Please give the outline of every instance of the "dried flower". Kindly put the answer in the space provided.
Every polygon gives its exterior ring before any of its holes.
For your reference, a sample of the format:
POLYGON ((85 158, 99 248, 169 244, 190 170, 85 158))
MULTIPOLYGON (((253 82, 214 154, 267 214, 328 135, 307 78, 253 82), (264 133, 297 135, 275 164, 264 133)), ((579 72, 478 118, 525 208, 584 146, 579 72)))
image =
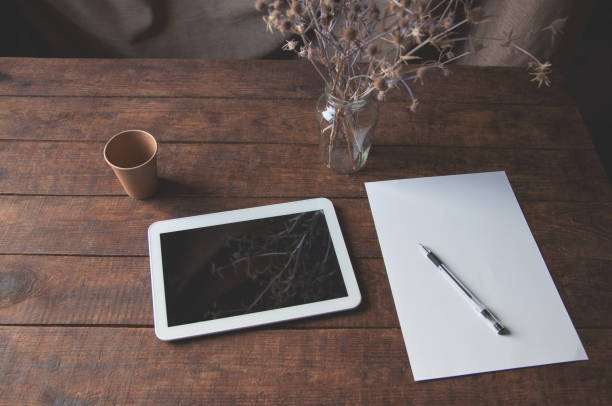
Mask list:
POLYGON ((356 30, 352 27, 347 27, 344 31, 343 35, 344 39, 348 42, 355 41, 357 34, 356 30))
POLYGON ((277 24, 281 16, 281 15, 280 11, 276 10, 274 10, 270 13, 269 17, 272 22, 276 24, 277 24))
POLYGON ((266 31, 272 33, 273 33, 273 27, 272 20, 270 16, 264 16, 262 18, 266 25, 266 31))
POLYGON ((375 21, 376 21, 379 19, 380 15, 380 11, 376 4, 373 4, 372 7, 370 7, 369 11, 371 19, 375 21))
POLYGON ((391 79, 395 79, 400 77, 401 75, 401 66, 398 64, 392 64, 387 62, 383 62, 380 66, 379 68, 380 72, 383 76, 388 78, 391 79))
POLYGON ((279 24, 279 30, 283 33, 291 30, 293 26, 293 24, 290 20, 285 18, 286 19, 282 19, 279 24))
POLYGON ((415 25, 412 29, 410 33, 410 34, 416 41, 419 45, 422 41, 421 38, 423 35, 423 33, 421 31, 421 27, 415 25))
POLYGON ((304 24, 300 23, 294 25, 294 29, 296 33, 300 35, 304 35, 306 32, 306 28, 304 24))
POLYGON ((563 29, 567 20, 567 17, 563 18, 560 18, 556 19, 548 26, 543 29, 543 31, 549 30, 552 32, 553 36, 563 33, 563 29))
POLYGON ((548 26, 541 30, 544 31, 550 30, 551 34, 553 43, 558 35, 562 33, 563 33, 563 29, 567 20, 567 17, 563 18, 560 18, 553 20, 553 22, 548 26))
POLYGON ((374 81, 374 87, 379 90, 386 90, 387 86, 386 82, 384 78, 379 76, 374 81))
POLYGON ((409 110, 414 113, 416 113, 417 108, 419 104, 418 100, 417 99, 413 99, 411 105, 409 106, 409 110))
POLYGON ((297 1, 293 1, 290 7, 290 8, 293 12, 295 15, 299 15, 302 13, 303 9, 301 3, 297 1))
POLYGON ((366 49, 366 54, 371 57, 375 56, 379 51, 379 49, 377 44, 373 43, 374 44, 370 44, 366 49))
POLYGON ((543 63, 530 63, 533 71, 529 73, 534 76, 531 81, 538 82, 538 89, 544 83, 549 88, 551 83, 548 75, 550 74, 552 65, 547 61, 543 63))
POLYGON ((261 12, 263 12, 267 10, 267 2, 264 0, 256 0, 255 3, 255 9, 261 12))
MULTIPOLYGON (((446 77, 450 72, 447 64, 468 54, 477 52, 483 48, 482 39, 476 40, 460 32, 467 26, 485 21, 485 17, 481 8, 473 6, 474 0, 389 0, 383 14, 376 0, 255 0, 255 8, 264 14, 263 19, 266 25, 266 30, 297 34, 299 40, 293 39, 286 41, 282 48, 310 61, 334 96, 344 100, 356 100, 375 93, 377 99, 383 100, 390 88, 403 86, 408 92, 412 103, 409 107, 411 111, 415 111, 419 102, 414 96, 411 87, 414 82, 423 83, 425 74, 431 68, 439 69, 446 77)), ((496 42, 510 51, 522 53, 531 61, 529 72, 539 88, 542 84, 550 85, 550 63, 540 61, 519 43, 526 36, 550 31, 553 37, 562 32, 566 19, 558 18, 545 28, 517 34, 512 31, 506 32, 502 38, 486 38, 487 42, 496 42)))
POLYGON ((454 22, 454 16, 448 16, 442 20, 442 27, 445 29, 450 29, 452 26, 454 22))
POLYGON ((418 68, 416 72, 415 79, 416 80, 418 79, 421 83, 421 84, 423 83, 423 79, 425 72, 428 67, 424 65, 418 68))
POLYGON ((286 41, 285 45, 283 45, 281 49, 287 51, 291 51, 295 50, 298 44, 298 42, 294 40, 288 40, 290 41, 286 41))

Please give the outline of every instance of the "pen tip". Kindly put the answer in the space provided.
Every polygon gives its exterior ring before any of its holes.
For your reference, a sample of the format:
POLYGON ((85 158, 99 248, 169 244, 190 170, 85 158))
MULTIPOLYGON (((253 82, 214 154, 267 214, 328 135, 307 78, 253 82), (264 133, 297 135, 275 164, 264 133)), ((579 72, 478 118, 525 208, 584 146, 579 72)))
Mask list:
POLYGON ((504 326, 500 324, 496 323, 495 322, 496 326, 495 327, 499 335, 509 335, 510 333, 508 329, 504 326))

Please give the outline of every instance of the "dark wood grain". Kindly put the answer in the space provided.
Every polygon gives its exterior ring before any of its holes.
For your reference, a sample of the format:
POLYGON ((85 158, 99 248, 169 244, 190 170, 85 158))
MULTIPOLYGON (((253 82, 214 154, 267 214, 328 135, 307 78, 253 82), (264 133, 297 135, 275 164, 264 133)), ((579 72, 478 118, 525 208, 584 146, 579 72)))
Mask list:
MULTIPOLYGON (((314 145, 244 144, 181 144, 170 143, 159 146, 158 168, 160 176, 165 180, 161 195, 181 195, 255 197, 366 197, 363 182, 381 180, 485 171, 506 170, 520 201, 535 200, 594 200, 609 199, 612 193, 595 151, 591 149, 560 150, 542 149, 533 150, 511 149, 420 147, 416 146, 374 146, 365 169, 352 176, 337 175, 319 162, 318 147, 314 145)), ((81 142, 62 142, 0 141, 0 191, 5 194, 114 195, 125 193, 102 157, 103 143, 81 142), (28 157, 28 165, 16 165, 23 157, 28 157)))
MULTIPOLYGON (((148 257, 73 257, 37 255, 0 255, 0 324, 109 325, 130 325, 152 326, 153 322, 148 257)), ((605 271, 612 268, 612 259, 601 260, 566 257, 547 261, 551 273, 574 324, 578 328, 612 328, 609 315, 612 311, 612 299, 609 294, 612 289, 612 274, 605 271)), ((274 329, 311 328, 398 328, 399 326, 385 269, 382 259, 354 259, 353 264, 363 298, 362 305, 356 310, 328 316, 274 325, 274 329)))
POLYGON ((552 88, 537 89, 524 69, 455 67, 450 78, 429 75, 424 86, 413 86, 422 106, 417 114, 406 112, 407 93, 394 91, 382 106, 374 147, 365 170, 351 176, 336 175, 319 164, 313 107, 323 85, 310 65, 294 61, 126 60, 0 58, 0 388, 0 405, 187 404, 347 404, 458 405, 491 404, 609 405, 612 399, 609 389, 612 333, 612 190, 561 75, 554 73, 552 88), (560 294, 584 344, 590 361, 415 383, 411 373, 363 183, 368 181, 486 171, 505 170, 560 294), (321 196, 333 199, 364 298, 363 304, 353 311, 170 344, 154 338, 146 234, 148 225, 158 220, 321 196), (113 133, 130 128, 148 129, 161 141, 159 158, 160 192, 145 202, 128 199, 102 158, 102 146, 113 133))
MULTIPOLYGON (((319 96, 323 88, 323 83, 309 63, 298 61, 244 61, 148 59, 99 60, 89 59, 50 59, 4 58, 0 60, 0 95, 33 96, 61 96, 196 97, 274 98, 306 98, 313 99, 319 96)), ((555 86, 538 89, 523 68, 498 68, 476 69, 472 67, 454 66, 450 79, 435 73, 425 77, 425 85, 415 84, 414 90, 421 103, 443 99, 448 102, 505 104, 554 105, 576 105, 564 88, 563 79, 555 72, 553 79, 555 86)), ((389 100, 409 100, 405 91, 391 93, 389 100)))
MULTIPOLYGON (((200 142, 296 143, 318 143, 317 126, 314 116, 314 101, 298 99, 261 100, 226 98, 186 98, 66 97, 5 97, 0 97, 0 139, 79 141, 105 141, 113 134, 128 128, 147 129, 161 141, 200 142)), ((382 103, 375 141, 376 145, 402 145, 546 148, 591 148, 589 139, 576 106, 534 106, 518 104, 496 105, 485 103, 451 103, 439 100, 433 100, 422 106, 417 115, 409 112, 404 103, 390 102, 382 103)))
MULTIPOLYGON (((2 196, 0 200, 0 253, 9 254, 123 255, 148 255, 146 234, 148 226, 155 221, 167 219, 283 202, 289 199, 272 198, 157 198, 144 201, 138 201, 123 197, 2 196)), ((612 202, 523 202, 522 209, 545 259, 560 257, 572 257, 602 259, 612 259, 612 235, 608 232, 612 227, 612 202)), ((381 257, 378 241, 367 199, 333 199, 349 250, 355 258, 381 257)))
POLYGON ((98 325, 102 324, 135 325, 153 325, 149 264, 147 258, 123 257, 119 258, 103 257, 29 256, 25 255, 13 256, 0 255, 0 324, 67 324, 98 325))
POLYGON ((0 379, 4 389, 0 405, 31 404, 256 404, 402 404, 425 405, 469 404, 608 405, 610 400, 607 373, 612 358, 609 343, 612 338, 612 330, 578 330, 591 361, 568 363, 415 383, 412 378, 400 330, 386 329, 291 330, 287 331, 253 330, 193 340, 175 344, 163 343, 154 337, 152 329, 110 328, 0 327, 0 342, 5 356, 0 359, 0 379))

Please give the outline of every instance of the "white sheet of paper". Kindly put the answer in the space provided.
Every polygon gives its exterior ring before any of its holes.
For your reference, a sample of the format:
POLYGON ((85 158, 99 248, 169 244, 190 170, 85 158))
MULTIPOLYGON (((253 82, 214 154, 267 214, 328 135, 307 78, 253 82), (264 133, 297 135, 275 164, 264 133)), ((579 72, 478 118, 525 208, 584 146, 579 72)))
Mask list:
POLYGON ((559 295, 513 192, 505 172, 484 173, 374 182, 365 184, 413 375, 416 381, 498 370, 589 359, 559 295), (502 322, 509 329, 510 335, 498 335, 417 248, 419 242, 431 249, 451 270, 502 322))

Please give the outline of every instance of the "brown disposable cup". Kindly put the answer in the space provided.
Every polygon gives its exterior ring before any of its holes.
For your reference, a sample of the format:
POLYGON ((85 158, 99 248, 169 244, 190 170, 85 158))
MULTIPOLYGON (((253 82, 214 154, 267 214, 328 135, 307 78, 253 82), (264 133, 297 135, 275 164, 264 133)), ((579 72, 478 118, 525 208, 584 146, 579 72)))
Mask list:
POLYGON ((156 162, 158 146, 154 137, 147 132, 139 130, 127 130, 119 133, 113 136, 106 144, 104 148, 104 158, 111 167, 128 195, 137 199, 144 199, 153 195, 157 189, 157 167, 156 162))

